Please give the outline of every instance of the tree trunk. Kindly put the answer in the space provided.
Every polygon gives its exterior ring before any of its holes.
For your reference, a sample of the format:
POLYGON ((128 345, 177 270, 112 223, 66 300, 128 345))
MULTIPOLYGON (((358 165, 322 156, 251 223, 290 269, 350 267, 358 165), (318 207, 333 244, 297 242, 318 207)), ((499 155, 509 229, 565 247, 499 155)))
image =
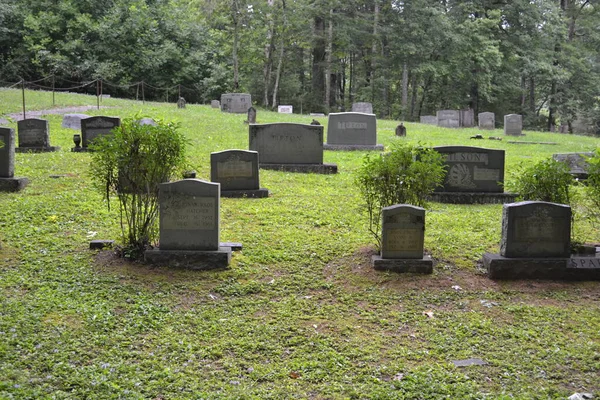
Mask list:
MULTIPOLYGON (((274 23, 270 12, 267 16, 269 27, 267 31, 267 35, 265 49, 265 63, 263 71, 264 90, 263 95, 263 106, 267 107, 269 104, 268 95, 270 84, 271 78, 272 62, 273 64, 272 56, 274 44, 274 23)), ((273 5, 273 1, 269 0, 268 4, 271 8, 273 5)))
POLYGON ((377 65, 377 42, 378 34, 379 12, 379 0, 374 0, 374 8, 373 31, 373 39, 371 53, 371 72, 370 76, 371 90, 371 102, 374 103, 375 97, 375 73, 377 65))
POLYGON ((278 104, 277 102, 278 90, 280 79, 282 69, 284 53, 284 40, 283 35, 280 41, 279 61, 278 59, 278 62, 277 69, 274 86, 273 90, 272 103, 272 107, 275 108, 278 104))
POLYGON ((324 19, 317 15, 314 20, 314 31, 315 43, 313 48, 312 73, 312 99, 323 99, 324 93, 324 79, 323 64, 325 59, 326 47, 324 36, 324 19))
POLYGON ((532 114, 536 113, 535 112, 535 82, 534 77, 530 77, 529 88, 529 107, 532 114))
POLYGON ((413 72, 411 82, 412 89, 411 102, 410 113, 409 117, 411 121, 415 121, 415 115, 414 115, 416 103, 418 95, 417 75, 413 72))
POLYGON ((333 9, 330 9, 329 14, 328 30, 326 56, 325 79, 325 86, 324 109, 328 114, 330 109, 331 103, 331 66, 332 60, 333 38, 333 9))
POLYGON ((232 53, 234 73, 233 82, 233 91, 237 91, 239 87, 239 74, 238 57, 239 35, 239 27, 238 23, 239 19, 236 15, 235 9, 234 11, 234 15, 233 19, 234 23, 234 39, 232 53))
POLYGON ((403 65, 402 82, 402 86, 401 105, 402 109, 401 114, 402 119, 406 119, 406 114, 408 107, 408 86, 409 82, 408 78, 409 73, 406 61, 403 65))

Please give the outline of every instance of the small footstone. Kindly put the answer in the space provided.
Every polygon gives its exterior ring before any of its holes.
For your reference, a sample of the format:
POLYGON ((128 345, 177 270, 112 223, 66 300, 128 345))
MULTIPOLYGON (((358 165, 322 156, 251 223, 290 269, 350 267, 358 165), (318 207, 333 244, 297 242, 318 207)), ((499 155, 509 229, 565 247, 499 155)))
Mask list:
POLYGON ((106 248, 112 248, 115 242, 114 240, 94 240, 90 242, 89 246, 90 250, 100 250, 106 248))
POLYGON ((485 361, 479 358, 469 358, 471 359, 459 360, 452 360, 453 364, 457 367, 465 367, 475 365, 485 365, 489 364, 485 361))

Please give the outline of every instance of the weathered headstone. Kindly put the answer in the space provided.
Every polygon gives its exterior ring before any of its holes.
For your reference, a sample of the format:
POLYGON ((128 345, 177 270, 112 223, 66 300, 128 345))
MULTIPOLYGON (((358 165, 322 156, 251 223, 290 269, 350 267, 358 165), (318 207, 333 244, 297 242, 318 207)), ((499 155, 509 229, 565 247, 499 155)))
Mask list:
POLYGON ((372 103, 366 102, 356 102, 358 103, 353 103, 352 106, 351 111, 354 112, 369 114, 373 114, 373 108, 372 103))
POLYGON ((475 125, 474 114, 474 110, 472 109, 467 109, 465 110, 461 110, 459 111, 460 121, 460 126, 463 127, 474 127, 475 125))
POLYGON ((438 121, 437 116, 429 115, 423 115, 425 116, 420 116, 420 123, 424 124, 437 125, 438 125, 438 121))
POLYGON ((377 143, 377 137, 376 116, 373 114, 369 114, 354 112, 346 112, 344 113, 330 113, 328 117, 327 144, 323 147, 328 150, 376 150, 383 151, 383 146, 377 143))
POLYGON ((61 127, 66 128, 80 130, 81 128, 81 120, 84 119, 88 118, 91 116, 84 114, 64 114, 61 127))
POLYGON ((291 105, 279 105, 278 108, 278 113, 282 113, 291 114, 293 113, 293 106, 291 105))
POLYGON ((588 175, 588 171, 589 165, 586 158, 592 157, 594 153, 590 152, 586 152, 584 153, 559 153, 552 156, 553 160, 567 164, 569 166, 570 172, 575 178, 583 179, 587 179, 588 175))
POLYGON ((425 208, 403 204, 382 208, 382 229, 381 254, 372 257, 372 262, 375 269, 382 270, 390 270, 398 272, 408 272, 431 273, 433 264, 431 257, 424 257, 425 208))
POLYGON ((250 107, 247 112, 247 122, 250 124, 255 124, 256 122, 256 115, 257 113, 255 108, 254 107, 250 107))
MULTIPOLYGON (((114 128, 120 126, 120 119, 115 117, 99 116, 91 117, 81 120, 82 151, 87 151, 90 143, 99 136, 105 135, 109 135, 114 128)), ((73 148, 72 151, 78 151, 73 148)))
POLYGON ((438 126, 442 127, 451 128, 460 128, 460 114, 458 110, 441 110, 437 112, 437 122, 438 126))
POLYGON ((197 179, 185 179, 180 181, 159 184, 159 233, 160 239, 159 248, 145 251, 145 261, 154 264, 166 264, 172 266, 182 266, 195 269, 210 269, 227 267, 231 259, 231 248, 220 246, 219 238, 220 230, 220 185, 216 183, 205 182, 197 179))
POLYGON ((311 172, 328 174, 337 173, 337 164, 323 164, 323 126, 288 123, 274 123, 270 124, 254 124, 249 126, 249 149, 259 153, 260 163, 260 168, 290 171, 295 172, 311 172))
POLYGON ((261 189, 259 185, 259 155, 257 151, 235 150, 228 150, 224 151, 211 153, 211 181, 220 183, 221 197, 240 197, 259 198, 268 197, 269 193, 268 189, 261 189))
POLYGON ((222 112, 237 113, 246 113, 252 105, 251 96, 250 94, 238 93, 230 93, 226 94, 222 94, 220 103, 222 112))
POLYGON ((25 119, 18 121, 18 137, 19 147, 14 150, 17 152, 50 152, 57 151, 58 147, 53 147, 49 145, 49 125, 47 120, 32 118, 28 119, 25 119))
POLYGON ((504 116, 504 134, 514 136, 522 136, 522 116, 517 114, 510 114, 504 116))
POLYGON ((177 107, 181 109, 185 109, 186 107, 186 101, 183 97, 179 97, 177 101, 177 107))
POLYGON ((158 126, 158 125, 154 119, 150 118, 143 118, 137 121, 140 124, 138 125, 143 125, 158 126))
POLYGON ((0 192, 14 192, 19 191, 25 187, 29 182, 27 178, 14 177, 15 149, 15 134, 14 129, 0 127, 0 192))
POLYGON ((405 137, 406 135, 406 127, 402 124, 404 123, 401 123, 396 127, 395 134, 397 136, 405 137))
POLYGON ((220 108, 221 106, 220 101, 218 100, 212 100, 211 103, 211 108, 220 108))
POLYGON ((482 129, 491 130, 495 129, 495 114, 492 112, 484 112, 478 114, 478 123, 479 129, 482 129))

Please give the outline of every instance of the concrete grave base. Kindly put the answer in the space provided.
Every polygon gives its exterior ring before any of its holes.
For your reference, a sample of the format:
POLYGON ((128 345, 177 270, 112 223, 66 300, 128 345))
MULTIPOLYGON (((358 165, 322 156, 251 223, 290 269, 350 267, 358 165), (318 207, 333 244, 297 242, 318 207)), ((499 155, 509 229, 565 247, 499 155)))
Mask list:
POLYGON ((429 200, 435 202, 453 204, 502 204, 515 202, 519 194, 509 193, 496 193, 474 192, 435 192, 429 196, 429 200))
POLYGON ((111 248, 114 246, 115 242, 114 240, 91 240, 89 244, 89 249, 92 250, 101 250, 105 248, 111 248))
POLYGON ((182 250, 161 250, 158 248, 151 250, 144 251, 144 261, 149 264, 156 265, 162 265, 170 267, 182 268, 196 270, 207 270, 227 268, 231 261, 232 251, 232 247, 220 247, 217 251, 182 250))
POLYGON ((0 178, 0 192, 17 192, 23 190, 27 186, 29 182, 28 178, 21 177, 9 178, 0 178))
POLYGON ((269 170, 274 170, 288 172, 306 173, 329 174, 337 174, 337 164, 270 164, 260 163, 258 168, 269 170))
POLYGON ((83 147, 73 147, 72 149, 71 147, 71 152, 92 152, 93 150, 89 149, 91 148, 83 147))
POLYGON ((55 152, 60 150, 60 147, 54 146, 51 146, 47 147, 16 147, 15 150, 16 153, 36 153, 51 152, 55 152))
POLYGON ((262 189, 248 190, 220 190, 221 197, 236 198, 267 198, 269 195, 269 189, 260 188, 262 189))
POLYGON ((374 145, 346 145, 324 144, 323 147, 324 150, 343 151, 384 151, 384 146, 380 144, 374 145))
POLYGON ((421 259, 385 259, 378 255, 373 255, 371 259, 371 263, 375 270, 389 271, 403 273, 408 272, 424 274, 431 274, 433 271, 433 261, 430 256, 426 256, 421 259))
POLYGON ((484 265, 488 272, 488 277, 492 279, 504 280, 519 279, 548 279, 571 280, 600 280, 600 257, 596 256, 590 256, 584 257, 572 256, 569 258, 509 258, 503 257, 498 254, 485 253, 483 257, 484 265))

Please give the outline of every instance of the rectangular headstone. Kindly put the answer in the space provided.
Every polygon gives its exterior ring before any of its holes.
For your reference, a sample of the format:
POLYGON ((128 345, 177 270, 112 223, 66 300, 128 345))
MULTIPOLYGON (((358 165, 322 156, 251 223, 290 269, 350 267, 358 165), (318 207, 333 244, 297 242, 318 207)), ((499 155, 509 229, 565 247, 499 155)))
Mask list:
POLYGON ((484 112, 478 114, 478 119, 479 129, 482 129, 491 130, 495 129, 495 114, 492 112, 484 112))
POLYGON ((438 126, 442 127, 453 128, 460 128, 460 114, 458 110, 441 110, 437 112, 437 122, 438 126))
POLYGON ((0 178, 14 178, 15 147, 15 134, 14 129, 8 128, 4 128, 0 127, 0 178))
POLYGON ((323 126, 310 125, 291 123, 274 123, 270 124, 255 124, 249 126, 249 149, 258 152, 261 164, 323 164, 323 126))
POLYGON ((522 136, 522 116, 517 114, 510 114, 504 116, 504 135, 522 136))
POLYGON ((37 147, 35 148, 49 147, 49 124, 47 120, 32 118, 28 119, 25 119, 18 121, 18 137, 19 147, 23 148, 26 147, 37 147))
POLYGON ((385 259, 399 258, 400 259, 422 259, 423 255, 425 220, 425 208, 402 204, 382 208, 382 232, 381 257, 385 259))
POLYGON ((291 105, 279 105, 278 108, 278 113, 282 113, 291 114, 293 113, 293 106, 291 105))
POLYGON ((437 116, 429 115, 423 115, 425 116, 420 116, 420 123, 424 124, 437 125, 438 123, 437 116))
POLYGON ((502 193, 503 189, 505 158, 505 150, 500 150, 466 146, 442 146, 433 148, 443 155, 447 166, 446 175, 442 188, 435 190, 445 192, 485 192, 502 193))
POLYGON ((571 207, 567 205, 535 201, 526 201, 508 204, 503 205, 502 232, 500 247, 500 255, 505 257, 516 258, 538 257, 542 258, 549 257, 570 257, 571 211, 571 207))
POLYGON ((159 218, 160 250, 202 250, 215 251, 219 249, 219 231, 220 187, 219 183, 206 182, 198 179, 186 179, 174 182, 159 184, 159 218))
POLYGON ((366 102, 356 102, 358 103, 353 103, 352 106, 351 111, 354 112, 369 114, 373 114, 373 108, 372 103, 366 102))
POLYGON ((371 145, 373 146, 377 144, 377 139, 376 116, 373 114, 369 114, 354 112, 346 112, 344 113, 330 113, 328 117, 327 142, 328 145, 371 145))
POLYGON ((87 118, 91 117, 90 116, 85 114, 64 114, 61 127, 66 128, 80 130, 81 128, 81 120, 87 118))
POLYGON ((211 181, 221 183, 221 191, 238 190, 254 190, 259 189, 259 155, 257 151, 234 150, 228 150, 224 151, 211 153, 211 181))
POLYGON ((465 110, 461 110, 459 111, 460 121, 460 126, 463 127, 474 127, 475 123, 474 118, 474 110, 472 109, 467 109, 465 110))
POLYGON ((211 108, 219 108, 221 107, 220 102, 219 100, 212 100, 211 103, 211 108))
POLYGON ((552 156, 553 160, 567 164, 569 167, 571 175, 578 178, 582 179, 586 179, 588 175, 588 171, 589 165, 587 161, 587 157, 592 157, 594 153, 590 152, 583 153, 559 153, 552 156))
POLYGON ((220 103, 222 112, 237 113, 246 113, 252 105, 251 96, 250 94, 240 93, 228 93, 223 95, 222 93, 220 103))
POLYGON ((115 117, 99 116, 86 118, 81 120, 82 143, 82 147, 87 148, 92 141, 99 136, 110 135, 113 128, 120 126, 120 119, 115 117))

